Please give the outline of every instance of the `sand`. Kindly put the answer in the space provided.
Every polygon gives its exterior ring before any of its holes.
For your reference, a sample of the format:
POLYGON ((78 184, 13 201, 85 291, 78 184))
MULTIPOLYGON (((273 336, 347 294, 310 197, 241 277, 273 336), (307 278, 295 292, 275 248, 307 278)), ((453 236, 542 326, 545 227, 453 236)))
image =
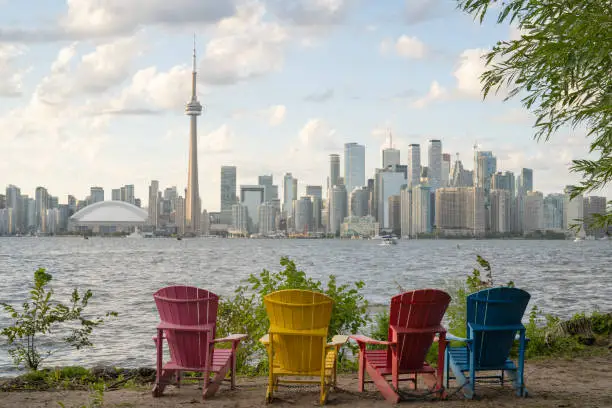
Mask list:
MULTIPOLYGON (((525 399, 517 398, 510 387, 490 384, 477 385, 478 400, 466 401, 459 392, 451 395, 447 401, 426 401, 422 400, 402 401, 400 405, 415 407, 514 407, 518 405, 530 407, 612 407, 612 353, 604 356, 584 358, 571 361, 555 359, 527 363, 526 382, 530 396, 525 399)), ((196 385, 185 385, 179 389, 169 386, 162 398, 152 398, 150 391, 125 389, 105 392, 104 397, 104 407, 179 407, 198 406, 202 403, 200 391, 196 385)), ((80 408, 87 403, 91 394, 81 391, 55 391, 51 392, 9 392, 0 394, 0 407, 32 408, 59 407, 58 401, 63 402, 67 408, 80 408)), ((205 406, 215 408, 264 407, 266 377, 252 378, 239 378, 237 390, 231 391, 225 384, 213 398, 206 400, 205 406)), ((365 393, 356 393, 356 375, 340 375, 338 381, 339 390, 330 394, 328 406, 357 408, 390 406, 377 392, 373 384, 367 384, 365 393)), ((310 407, 318 405, 318 392, 315 387, 302 388, 280 388, 275 401, 268 407, 310 407)))

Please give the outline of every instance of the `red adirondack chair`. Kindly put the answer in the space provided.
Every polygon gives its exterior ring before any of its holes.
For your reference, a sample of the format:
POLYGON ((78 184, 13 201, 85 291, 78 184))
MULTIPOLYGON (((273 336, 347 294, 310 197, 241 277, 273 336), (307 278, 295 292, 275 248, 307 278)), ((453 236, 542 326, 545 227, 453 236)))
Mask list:
POLYGON ((157 360, 157 371, 155 384, 152 392, 154 397, 160 397, 163 393, 165 386, 171 382, 173 376, 176 381, 176 385, 180 387, 181 371, 203 372, 203 399, 215 394, 227 374, 231 371, 231 389, 235 388, 236 349, 239 342, 248 336, 243 334, 236 334, 215 340, 218 296, 206 290, 188 286, 170 286, 158 290, 154 295, 161 322, 157 325, 157 336, 152 339, 156 342, 157 360), (170 354, 170 361, 163 363, 163 340, 167 341, 170 354), (231 343, 231 349, 217 349, 214 345, 223 342, 231 343), (210 380, 210 373, 215 373, 214 379, 210 380))
POLYGON ((391 298, 390 313, 390 322, 387 341, 378 341, 363 335, 350 336, 359 344, 359 392, 363 392, 366 371, 386 400, 392 403, 399 403, 399 381, 411 381, 413 388, 417 389, 417 375, 422 374, 425 382, 431 391, 439 393, 440 397, 444 397, 443 376, 446 329, 440 324, 451 299, 447 293, 433 289, 424 289, 402 293, 391 298), (426 355, 435 338, 438 334, 438 366, 436 370, 425 362, 426 355), (383 345, 388 347, 384 350, 366 350, 366 344, 383 345), (391 376, 391 384, 387 381, 386 376, 391 376), (411 375, 407 378, 399 378, 405 374, 411 375))

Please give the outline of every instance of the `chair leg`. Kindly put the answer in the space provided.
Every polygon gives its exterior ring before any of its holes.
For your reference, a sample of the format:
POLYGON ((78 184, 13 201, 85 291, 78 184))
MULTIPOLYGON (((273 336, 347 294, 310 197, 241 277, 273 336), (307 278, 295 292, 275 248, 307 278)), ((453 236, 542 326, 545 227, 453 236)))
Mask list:
POLYGON ((365 367, 366 363, 365 358, 365 345, 362 347, 360 347, 359 360, 358 382, 358 392, 363 392, 364 390, 364 385, 365 367))

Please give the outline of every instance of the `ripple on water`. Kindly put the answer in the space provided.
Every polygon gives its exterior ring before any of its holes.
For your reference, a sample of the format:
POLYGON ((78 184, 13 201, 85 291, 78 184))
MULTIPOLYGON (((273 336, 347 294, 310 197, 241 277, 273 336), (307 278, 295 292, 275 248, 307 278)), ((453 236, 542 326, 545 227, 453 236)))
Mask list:
MULTIPOLYGON (((236 286, 251 274, 266 269, 278 272, 280 256, 288 255, 312 277, 326 281, 329 274, 337 275, 339 283, 360 280, 366 281, 365 294, 372 305, 387 305, 390 297, 399 292, 398 285, 406 289, 431 287, 448 288, 472 271, 476 254, 480 254, 492 263, 494 281, 500 283, 511 280, 532 294, 531 304, 537 304, 544 312, 566 317, 576 312, 595 309, 612 310, 612 246, 610 242, 594 241, 584 242, 579 245, 569 241, 476 240, 472 241, 402 241, 395 247, 381 247, 375 241, 335 240, 178 240, 156 239, 134 240, 93 238, 89 240, 75 238, 0 238, 0 302, 22 301, 27 294, 33 271, 39 267, 46 267, 54 276, 53 287, 58 297, 67 299, 73 287, 90 288, 94 291, 90 312, 99 314, 112 309, 120 313, 119 318, 99 328, 93 336, 94 349, 77 352, 69 350, 60 351, 49 359, 47 365, 64 364, 94 365, 105 362, 130 367, 153 365, 155 352, 152 340, 158 318, 152 295, 160 287, 175 284, 189 284, 209 289, 221 296, 231 296, 236 286)), ((0 374, 14 370, 6 352, 6 344, 0 344, 0 374)), ((0 327, 5 326, 9 319, 0 314, 0 327)))

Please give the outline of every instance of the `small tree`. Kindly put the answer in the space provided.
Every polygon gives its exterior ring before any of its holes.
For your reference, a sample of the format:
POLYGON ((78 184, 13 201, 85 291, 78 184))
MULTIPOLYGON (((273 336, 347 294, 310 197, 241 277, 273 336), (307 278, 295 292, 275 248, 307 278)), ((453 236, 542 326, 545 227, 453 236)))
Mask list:
MULTIPOLYGON (((4 303, 0 304, 13 320, 13 324, 3 329, 0 334, 6 337, 10 346, 9 353, 16 365, 23 365, 30 370, 37 370, 45 358, 52 353, 52 350, 45 350, 46 357, 41 354, 41 344, 37 342, 37 337, 48 334, 58 325, 69 322, 77 322, 81 324, 72 328, 69 335, 63 339, 65 343, 77 349, 93 346, 88 338, 94 327, 99 326, 104 322, 104 318, 97 318, 92 320, 82 317, 82 313, 93 295, 92 291, 88 289, 82 297, 74 288, 69 306, 53 301, 53 289, 47 289, 47 286, 52 279, 52 275, 46 272, 45 268, 40 268, 34 274, 34 285, 30 291, 30 302, 23 302, 22 311, 17 311, 14 306, 4 303)), ((106 317, 117 316, 117 312, 107 312, 106 317)))

